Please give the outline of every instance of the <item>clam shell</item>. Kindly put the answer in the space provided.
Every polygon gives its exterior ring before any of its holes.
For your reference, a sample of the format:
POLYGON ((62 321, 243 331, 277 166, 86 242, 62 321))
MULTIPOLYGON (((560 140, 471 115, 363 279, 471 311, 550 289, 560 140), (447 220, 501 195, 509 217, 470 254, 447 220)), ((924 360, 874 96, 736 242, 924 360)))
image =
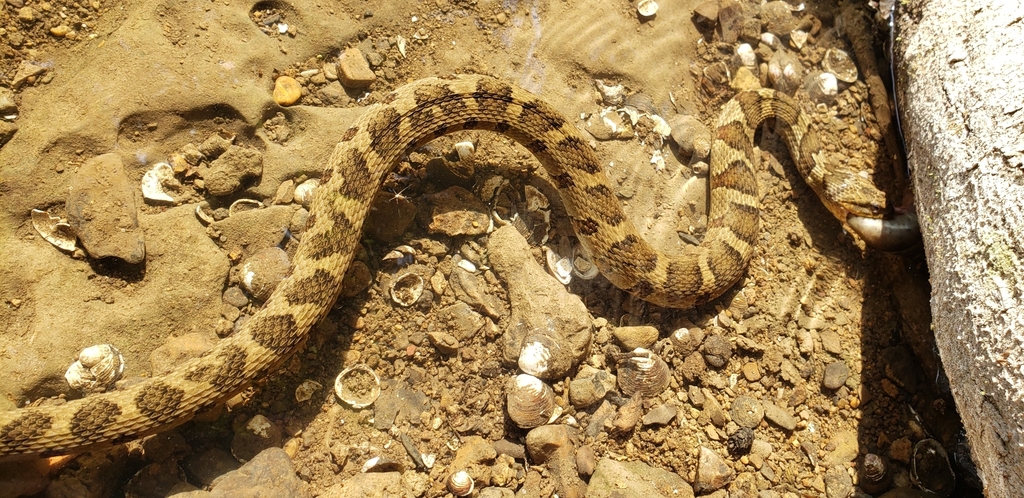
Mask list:
POLYGON ((653 0, 640 0, 637 5, 637 11, 640 17, 645 18, 653 17, 657 12, 658 8, 658 4, 653 0))
POLYGON ((802 74, 804 69, 799 60, 790 53, 784 50, 779 50, 774 54, 769 62, 768 72, 770 81, 775 89, 787 94, 791 95, 802 82, 802 74))
POLYGON ((461 497, 469 496, 474 491, 474 481, 467 471, 461 470, 450 475, 446 481, 446 487, 454 496, 461 497))
POLYGON ((854 62, 848 53, 839 49, 832 48, 826 51, 825 55, 822 61, 822 66, 825 70, 834 74, 837 79, 846 83, 852 83, 858 80, 858 71, 854 62))
POLYGON ((398 277, 392 281, 390 288, 390 294, 393 300, 398 304, 404 307, 413 306, 422 294, 424 286, 424 281, 422 277, 412 272, 408 272, 398 277))
POLYGON ((271 295, 276 287, 290 272, 290 263, 287 253, 278 247, 271 247, 260 250, 248 258, 243 264, 241 270, 241 278, 244 288, 255 298, 264 301, 271 295))
POLYGON ((558 338, 553 336, 548 329, 539 329, 525 335, 518 360, 518 367, 527 374, 541 378, 546 378, 555 361, 559 360, 562 353, 562 347, 558 338))
POLYGON ((229 207, 229 216, 233 216, 241 212, 258 209, 262 209, 265 205, 261 202, 253 199, 243 199, 245 198, 234 201, 229 207))
POLYGON ((62 220, 58 217, 49 215, 48 212, 36 209, 32 209, 31 214, 32 224, 35 229, 44 239, 60 249, 69 252, 74 251, 76 246, 76 237, 70 225, 62 220))
POLYGON ((356 410, 372 405, 381 393, 379 377, 374 370, 365 364, 357 364, 343 370, 336 378, 334 388, 337 398, 356 410))
POLYGON ((573 263, 569 257, 564 257, 554 250, 550 248, 545 248, 547 266, 549 273, 557 279, 561 284, 566 285, 570 283, 572 276, 573 263))
POLYGON ((804 88, 813 102, 828 105, 834 102, 838 93, 838 85, 837 78, 831 73, 827 72, 811 73, 805 80, 804 88))
POLYGON ((208 225, 214 222, 215 220, 211 210, 211 207, 207 201, 203 201, 196 205, 195 213, 197 217, 204 225, 208 225))
POLYGON ((315 194, 317 188, 320 184, 320 179, 308 179, 295 187, 294 196, 293 195, 294 200, 304 207, 308 209, 309 206, 315 194))
POLYGON ((141 189, 145 200, 156 202, 171 203, 175 202, 174 198, 164 191, 164 184, 174 181, 174 170, 169 164, 162 162, 156 164, 142 176, 141 189))
POLYGON ((454 145, 454 149, 459 158, 460 161, 464 161, 470 159, 475 153, 475 144, 471 141, 462 141, 464 142, 459 142, 454 145))
POLYGON ((599 273, 599 269, 593 261, 589 251, 581 244, 577 244, 573 247, 572 260, 573 274, 579 278, 585 280, 590 280, 596 277, 599 273))
POLYGON ((538 378, 528 374, 520 374, 510 381, 507 394, 507 408, 509 416, 520 428, 527 429, 546 424, 553 418, 557 417, 553 390, 545 383, 538 378))
POLYGON ((670 371, 668 365, 658 356, 647 349, 637 348, 633 352, 620 355, 617 362, 617 380, 621 391, 627 396, 638 394, 649 398, 658 396, 668 388, 670 371))
POLYGON ((121 378, 124 370, 124 361, 123 357, 117 348, 109 344, 89 346, 80 352, 77 360, 68 369, 65 374, 65 379, 72 388, 85 392, 102 392, 113 386, 115 382, 121 378))
POLYGON ((747 67, 754 75, 758 74, 757 56, 751 45, 744 43, 738 46, 735 52, 736 56, 735 59, 740 66, 747 67))
POLYGON ((922 440, 915 444, 911 463, 911 480, 923 489, 942 497, 952 496, 955 486, 955 474, 950 465, 948 455, 943 446, 937 440, 928 438, 922 440))

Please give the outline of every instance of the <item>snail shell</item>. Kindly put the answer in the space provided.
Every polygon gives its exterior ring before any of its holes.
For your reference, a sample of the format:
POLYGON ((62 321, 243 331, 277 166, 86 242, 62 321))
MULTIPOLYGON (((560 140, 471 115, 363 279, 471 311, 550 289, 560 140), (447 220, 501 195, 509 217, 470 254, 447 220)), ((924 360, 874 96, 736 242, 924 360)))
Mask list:
POLYGON ((546 424, 556 415, 556 408, 553 390, 541 380, 531 375, 520 374, 510 381, 507 396, 507 408, 510 418, 521 428, 527 429, 546 424))
POLYGON ((393 300, 398 304, 404 307, 409 307, 416 303, 422 294, 424 287, 424 279, 416 273, 408 272, 393 280, 390 287, 390 294, 393 300))
POLYGON ((884 457, 873 453, 869 453, 861 460, 859 486, 865 491, 872 494, 877 494, 888 489, 892 483, 893 475, 884 457))
POLYGON ((658 396, 667 389, 669 382, 669 368, 665 361, 651 351, 641 348, 637 348, 633 352, 620 355, 617 362, 618 373, 617 378, 620 389, 627 396, 638 394, 649 398, 658 396))
POLYGON ((448 490, 455 496, 460 497, 468 496, 474 491, 474 482, 469 473, 464 470, 460 470, 450 475, 447 480, 446 485, 448 490))
POLYGON ((124 359, 118 349, 109 344, 89 346, 81 351, 77 360, 67 370, 65 376, 67 382, 74 389, 86 392, 102 392, 112 387, 115 382, 121 378, 124 370, 124 359))

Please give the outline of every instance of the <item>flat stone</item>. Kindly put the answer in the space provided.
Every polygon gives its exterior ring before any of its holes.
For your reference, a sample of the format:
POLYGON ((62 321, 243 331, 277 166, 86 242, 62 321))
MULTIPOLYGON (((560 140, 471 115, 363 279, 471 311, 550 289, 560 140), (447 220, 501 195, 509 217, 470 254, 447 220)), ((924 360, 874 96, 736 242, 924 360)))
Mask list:
POLYGON ((843 361, 835 361, 826 366, 823 377, 823 385, 825 388, 833 390, 838 389, 844 385, 850 375, 850 369, 843 361))
POLYGON ((222 246, 229 251, 242 249, 246 255, 253 254, 263 248, 277 246, 284 238, 285 230, 289 227, 293 211, 293 207, 281 205, 245 211, 237 213, 233 216, 214 222, 210 226, 220 234, 222 246))
POLYGON ((246 497, 277 496, 300 497, 306 497, 310 496, 307 486, 296 474, 292 461, 284 450, 277 448, 270 448, 261 452, 250 461, 237 470, 228 473, 219 479, 210 491, 211 498, 246 497))
POLYGON ((840 336, 837 332, 830 330, 821 332, 820 336, 823 349, 827 352, 834 355, 841 355, 843 352, 840 336))
POLYGON ((735 472, 728 462, 712 450, 702 446, 700 449, 700 453, 695 484, 695 491, 702 494, 711 492, 723 488, 731 482, 735 474, 735 472))
POLYGON ((659 336, 659 330, 652 326, 628 326, 626 327, 617 327, 612 332, 613 337, 623 346, 625 350, 631 351, 637 348, 650 348, 657 340, 659 336))
POLYGON ((858 456, 859 448, 859 444, 856 431, 850 430, 837 432, 828 443, 826 449, 832 448, 823 460, 823 464, 829 467, 839 465, 843 465, 854 460, 858 456))
POLYGON ((590 498, 649 498, 661 496, 670 496, 674 498, 694 498, 694 490, 682 477, 675 473, 640 462, 621 462, 605 458, 598 461, 596 468, 590 480, 586 495, 590 498))
POLYGON ((10 122, 4 121, 0 121, 0 145, 6 144, 13 136, 17 131, 19 127, 15 124, 10 122))
POLYGON ((575 436, 566 425, 545 425, 533 429, 528 432, 526 438, 526 444, 527 450, 531 458, 535 461, 542 464, 552 458, 561 448, 572 447, 575 436))
POLYGON ((643 425, 667 425, 674 419, 678 412, 678 407, 671 404, 661 404, 644 414, 641 420, 643 425))
POLYGON ((795 417, 786 410, 770 402, 763 402, 764 412, 764 416, 766 419, 780 427, 789 431, 795 430, 797 421, 795 417))
POLYGON ((260 176, 263 170, 262 153, 252 147, 243 147, 232 145, 227 150, 211 163, 210 168, 204 175, 204 179, 207 191, 211 194, 217 196, 229 195, 237 191, 241 188, 244 181, 250 178, 260 176))
POLYGON ((454 469, 463 469, 475 464, 483 464, 492 463, 497 456, 497 452, 491 443, 479 436, 469 436, 463 442, 457 451, 450 467, 454 469))
POLYGON ((121 157, 113 152, 89 159, 78 170, 72 180, 66 203, 69 223, 89 255, 94 258, 116 257, 130 264, 139 264, 145 260, 146 252, 144 236, 138 224, 138 214, 135 203, 134 186, 129 182, 121 157))
POLYGON ((730 408, 730 415, 733 421, 742 427, 753 428, 757 427, 760 423, 764 416, 764 409, 759 401, 750 396, 742 395, 734 399, 730 408))
POLYGON ((616 378, 605 370, 599 370, 584 364, 580 369, 575 379, 570 382, 569 391, 569 398, 574 407, 581 409, 590 406, 604 398, 608 391, 614 389, 616 378))
POLYGON ((843 466, 837 466, 828 469, 825 474, 824 479, 825 489, 827 498, 847 498, 853 495, 853 485, 852 478, 843 466))
POLYGON ((343 52, 339 58, 338 66, 339 78, 344 86, 352 88, 363 88, 367 87, 375 81, 376 76, 371 69, 366 59, 358 48, 348 48, 343 52))
POLYGON ((459 186, 454 186, 431 196, 432 212, 431 222, 428 228, 431 233, 441 233, 448 236, 479 235, 486 233, 489 226, 489 208, 469 191, 459 186))

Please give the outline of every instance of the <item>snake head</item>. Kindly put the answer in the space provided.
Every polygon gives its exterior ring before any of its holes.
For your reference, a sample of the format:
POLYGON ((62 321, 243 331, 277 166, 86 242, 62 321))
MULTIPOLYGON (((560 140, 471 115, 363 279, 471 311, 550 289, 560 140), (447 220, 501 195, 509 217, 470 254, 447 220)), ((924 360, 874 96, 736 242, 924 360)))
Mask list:
POLYGON ((838 205, 849 214, 866 218, 882 218, 887 212, 887 204, 884 192, 878 190, 867 177, 850 170, 841 169, 825 176, 824 181, 825 193, 838 205))

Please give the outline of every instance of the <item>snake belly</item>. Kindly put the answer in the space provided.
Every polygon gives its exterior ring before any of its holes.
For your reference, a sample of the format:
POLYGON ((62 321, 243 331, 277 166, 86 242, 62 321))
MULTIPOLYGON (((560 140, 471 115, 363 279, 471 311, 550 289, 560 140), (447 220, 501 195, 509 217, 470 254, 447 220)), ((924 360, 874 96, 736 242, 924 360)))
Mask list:
POLYGON ((384 177, 406 153, 440 136, 460 130, 491 130, 514 138, 537 157, 560 192, 571 224, 603 274, 615 285, 643 299, 662 306, 684 308, 713 299, 732 286, 744 274, 758 234, 760 194, 752 163, 754 131, 761 121, 773 116, 800 170, 811 184, 816 166, 809 153, 818 147, 794 101, 770 90, 747 91, 736 96, 722 109, 711 151, 709 222, 702 245, 678 255, 666 255, 649 246, 625 215, 594 152, 574 125, 554 108, 524 90, 485 75, 426 79, 401 87, 367 110, 342 137, 331 155, 312 205, 306 230, 295 255, 291 275, 282 281, 260 310, 231 337, 167 375, 139 382, 125 389, 90 396, 54 406, 40 406, 0 412, 0 459, 79 452, 122 442, 172 428, 229 397, 269 373, 303 345, 310 328, 327 314, 340 292, 342 280, 359 243, 363 221, 384 177))

